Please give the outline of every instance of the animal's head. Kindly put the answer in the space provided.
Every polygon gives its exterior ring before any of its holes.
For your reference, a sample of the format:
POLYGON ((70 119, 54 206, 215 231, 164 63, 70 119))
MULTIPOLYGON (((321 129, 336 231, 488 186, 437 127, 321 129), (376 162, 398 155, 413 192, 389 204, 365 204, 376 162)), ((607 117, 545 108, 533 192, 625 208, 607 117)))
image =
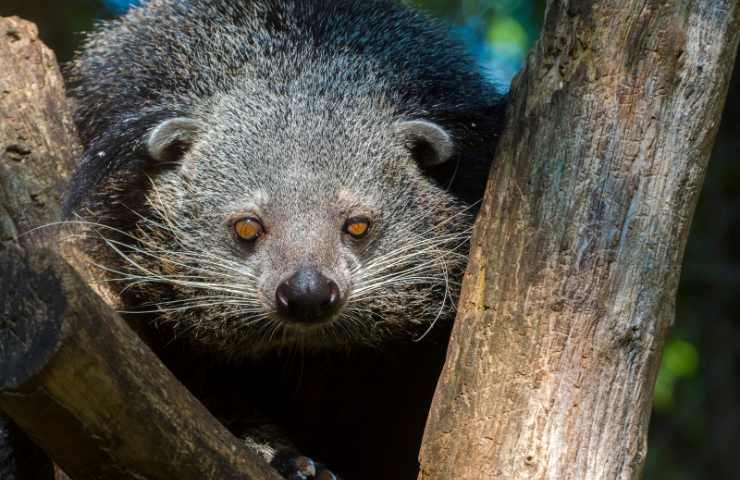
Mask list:
POLYGON ((371 344, 398 332, 420 335, 440 317, 449 317, 464 263, 471 218, 463 206, 425 176, 424 168, 450 160, 456 145, 449 132, 430 119, 403 117, 378 100, 334 99, 323 97, 283 100, 254 92, 243 100, 231 95, 217 99, 199 114, 167 119, 150 129, 145 140, 151 162, 167 167, 154 177, 146 200, 147 212, 140 217, 129 245, 112 243, 123 260, 117 269, 145 301, 144 310, 158 310, 160 318, 202 343, 236 357, 284 347, 315 348, 371 344))

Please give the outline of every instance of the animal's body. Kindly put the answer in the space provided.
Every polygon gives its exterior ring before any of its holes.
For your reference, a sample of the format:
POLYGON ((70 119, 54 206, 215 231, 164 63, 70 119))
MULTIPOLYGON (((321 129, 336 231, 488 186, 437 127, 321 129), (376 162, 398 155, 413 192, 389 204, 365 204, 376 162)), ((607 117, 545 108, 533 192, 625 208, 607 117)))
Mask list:
MULTIPOLYGON (((85 153, 68 198, 68 211, 93 224, 94 258, 119 280, 126 309, 149 313, 151 343, 186 378, 190 371, 175 353, 199 353, 197 364, 219 372, 231 394, 245 386, 258 406, 283 408, 277 415, 299 438, 321 440, 309 448, 333 458, 328 445, 349 443, 342 435, 363 435, 374 406, 389 423, 385 431, 374 421, 368 430, 391 435, 403 406, 418 410, 407 421, 409 443, 417 442, 445 342, 426 347, 413 343, 436 323, 443 332, 451 316, 464 263, 474 203, 481 196, 500 120, 502 99, 448 34, 424 16, 387 0, 152 0, 91 34, 68 74, 85 153), (406 406, 412 395, 397 390, 418 381, 423 400, 406 406), (342 417, 342 405, 362 405, 363 418, 342 417), (340 420, 338 426, 305 406, 337 405, 323 416, 340 420), (391 358, 403 359, 404 365, 392 366, 391 358), (330 384, 355 380, 356 386, 330 384), (388 371, 372 371, 382 364, 388 371)), ((248 442, 289 475, 311 471, 280 451, 282 442, 264 434, 264 422, 247 420, 243 429, 248 442)), ((350 479, 389 474, 393 469, 361 455, 369 448, 356 438, 358 468, 343 465, 350 479)), ((212 381, 188 381, 206 397, 218 396, 212 381)), ((413 449, 407 465, 395 463, 398 472, 413 468, 413 449)))

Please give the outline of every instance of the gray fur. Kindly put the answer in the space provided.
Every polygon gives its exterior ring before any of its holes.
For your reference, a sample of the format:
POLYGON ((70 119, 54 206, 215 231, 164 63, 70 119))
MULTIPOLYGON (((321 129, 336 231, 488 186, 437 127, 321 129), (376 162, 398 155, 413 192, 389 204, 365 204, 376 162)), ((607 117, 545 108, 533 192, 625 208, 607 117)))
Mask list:
POLYGON ((446 162, 454 155, 454 143, 449 133, 443 128, 435 123, 424 120, 412 120, 398 122, 395 127, 396 133, 410 142, 412 149, 420 143, 422 147, 426 146, 428 151, 422 155, 418 155, 416 160, 423 166, 427 166, 438 165, 446 162))
POLYGON ((97 225, 97 259, 120 284, 131 309, 157 312, 156 320, 199 345, 230 358, 255 356, 277 349, 349 348, 359 344, 376 345, 389 336, 419 337, 439 318, 450 318, 464 265, 472 215, 454 188, 478 194, 493 151, 489 140, 497 132, 501 98, 446 33, 424 16, 387 0, 263 0, 152 0, 92 34, 68 72, 77 107, 76 118, 86 150, 68 201, 68 210, 97 225), (290 325, 275 316, 274 295, 277 284, 306 263, 316 266, 340 286, 346 305, 332 322, 312 327, 290 325), (233 236, 232 222, 246 215, 260 217, 267 232, 253 245, 242 244, 233 236), (345 219, 359 215, 372 219, 372 230, 366 240, 356 241, 341 232, 345 219), (448 162, 458 175, 437 177, 421 168, 448 162))
POLYGON ((147 140, 147 150, 152 159, 160 161, 176 161, 180 158, 169 158, 168 151, 174 147, 179 145, 183 150, 190 148, 197 137, 197 133, 204 128, 196 122, 188 118, 178 117, 171 119, 165 120, 154 128, 149 134, 147 140))

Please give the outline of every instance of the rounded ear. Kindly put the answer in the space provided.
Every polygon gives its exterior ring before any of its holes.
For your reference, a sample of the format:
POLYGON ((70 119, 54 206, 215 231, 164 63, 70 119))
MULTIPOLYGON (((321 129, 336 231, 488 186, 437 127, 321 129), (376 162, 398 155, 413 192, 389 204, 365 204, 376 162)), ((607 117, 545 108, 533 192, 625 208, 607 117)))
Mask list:
POLYGON ((185 152, 191 147, 200 128, 199 123, 192 119, 183 117, 178 117, 163 121, 151 130, 146 140, 146 144, 149 155, 158 162, 176 162, 180 160, 185 152))
POLYGON ((444 128, 437 124, 430 121, 422 120, 410 120, 396 122, 396 131, 398 135, 402 136, 413 156, 420 166, 425 167, 437 165, 444 163, 453 155, 455 145, 450 135, 444 128))

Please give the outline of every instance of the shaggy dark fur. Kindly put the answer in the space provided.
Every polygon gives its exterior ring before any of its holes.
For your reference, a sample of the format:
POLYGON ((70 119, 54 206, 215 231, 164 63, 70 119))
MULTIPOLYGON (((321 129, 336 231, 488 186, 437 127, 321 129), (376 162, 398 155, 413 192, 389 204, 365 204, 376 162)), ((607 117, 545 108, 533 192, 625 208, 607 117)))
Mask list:
MULTIPOLYGON (((394 349, 422 358, 411 343, 439 323, 443 332, 452 314, 464 265, 474 204, 481 197, 501 121, 502 98, 453 39, 429 18, 394 2, 383 0, 153 0, 93 32, 67 73, 85 152, 67 199, 67 214, 88 223, 93 256, 118 284, 128 311, 148 312, 163 356, 170 344, 248 368, 258 367, 270 396, 280 395, 269 382, 279 374, 269 359, 283 351, 298 355, 308 378, 316 355, 337 359, 350 376, 384 363, 394 349), (295 272, 308 265, 337 285, 343 305, 329 321, 316 325, 293 324, 278 314, 275 289, 295 272), (245 218, 257 219, 264 230, 257 240, 245 242, 234 236, 234 223, 245 218), (345 224, 355 217, 369 221, 369 234, 361 239, 348 236, 345 224)), ((316 472, 269 438, 274 429, 250 414, 244 429, 247 442, 291 478, 311 478, 316 472)), ((306 438, 310 414, 294 415, 301 408, 267 400, 267 409, 280 404, 292 414, 275 414, 296 438, 306 438)), ((344 468, 357 478, 369 478, 394 467, 375 467, 358 452, 363 469, 344 468)), ((441 356, 430 365, 403 365, 427 370, 430 381, 416 389, 428 397, 441 356)), ((367 398, 395 381, 381 377, 371 394, 359 388, 367 398)), ((417 442, 421 421, 409 419, 410 438, 417 442)), ((337 434, 314 449, 325 453, 337 434)), ((214 397, 215 387, 201 385, 207 396, 214 397)), ((310 395, 316 396, 318 380, 314 377, 310 395)), ((326 431, 341 432, 324 420, 326 431)), ((423 413, 429 398, 416 405, 423 413)), ((173 360, 174 370, 188 370, 173 360)))

